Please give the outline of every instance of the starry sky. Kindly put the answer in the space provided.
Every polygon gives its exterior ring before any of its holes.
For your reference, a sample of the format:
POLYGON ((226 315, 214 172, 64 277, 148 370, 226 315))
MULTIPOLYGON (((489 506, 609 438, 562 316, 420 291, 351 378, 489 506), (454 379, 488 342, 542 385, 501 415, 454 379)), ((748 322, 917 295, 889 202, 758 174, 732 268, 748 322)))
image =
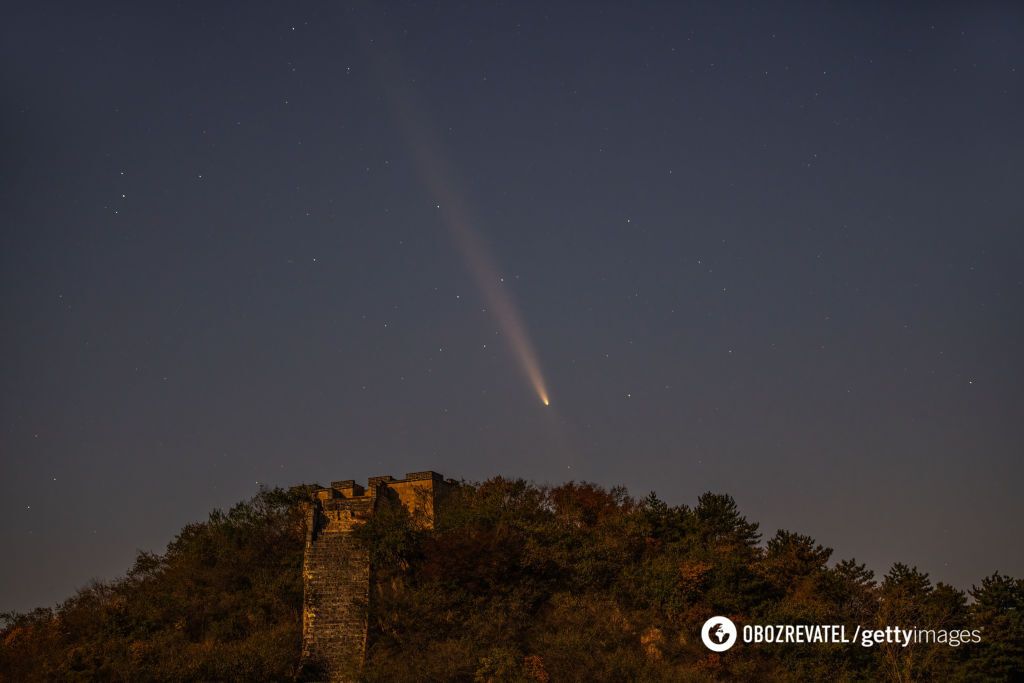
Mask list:
POLYGON ((139 549, 160 551, 180 527, 269 486, 430 470, 474 480, 499 474, 553 483, 582 479, 688 504, 707 489, 731 494, 768 535, 780 528, 806 533, 883 573, 895 560, 916 565, 962 588, 996 570, 1024 576, 1024 388, 1021 351, 1024 340, 1024 8, 1018 3, 640 3, 485 2, 372 3, 17 3, 0 26, 0 279, 0 611, 55 603, 89 581, 123 574, 139 549))

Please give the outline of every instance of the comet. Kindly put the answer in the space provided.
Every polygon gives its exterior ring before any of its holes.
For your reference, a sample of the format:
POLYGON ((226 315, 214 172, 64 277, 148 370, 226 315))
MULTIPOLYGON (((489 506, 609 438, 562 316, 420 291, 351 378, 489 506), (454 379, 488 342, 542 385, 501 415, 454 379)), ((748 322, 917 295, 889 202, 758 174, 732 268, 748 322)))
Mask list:
POLYGON ((391 107, 412 151, 417 172, 434 200, 443 222, 483 297, 526 380, 544 406, 550 406, 551 400, 538 355, 530 337, 523 317, 504 281, 493 256, 476 228, 465 195, 458 190, 457 174, 447 159, 421 108, 416 106, 414 93, 397 66, 397 51, 382 49, 381 41, 373 41, 374 47, 370 51, 391 107))
POLYGON ((543 405, 550 406, 550 396, 537 353, 528 332, 523 317, 515 303, 511 293, 505 285, 495 261, 482 238, 475 229, 465 200, 449 179, 453 177, 451 170, 436 149, 432 149, 424 137, 418 137, 414 146, 421 176, 435 198, 444 223, 499 327, 526 379, 543 405))

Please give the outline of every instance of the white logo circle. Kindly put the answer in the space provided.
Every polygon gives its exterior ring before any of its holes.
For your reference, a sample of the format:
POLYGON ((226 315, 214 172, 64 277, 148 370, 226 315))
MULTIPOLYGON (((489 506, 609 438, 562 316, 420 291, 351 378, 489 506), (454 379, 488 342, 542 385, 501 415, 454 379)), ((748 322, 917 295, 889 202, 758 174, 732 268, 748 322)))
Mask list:
POLYGON ((707 620, 704 624, 701 631, 701 637, 706 647, 715 652, 724 652, 735 644, 737 637, 737 629, 735 625, 728 617, 716 616, 707 620))

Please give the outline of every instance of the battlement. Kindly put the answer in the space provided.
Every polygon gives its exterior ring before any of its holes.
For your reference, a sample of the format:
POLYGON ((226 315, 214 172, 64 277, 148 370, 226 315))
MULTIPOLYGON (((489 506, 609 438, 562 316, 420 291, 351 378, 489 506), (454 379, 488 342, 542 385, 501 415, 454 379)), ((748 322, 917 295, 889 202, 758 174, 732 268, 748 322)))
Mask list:
POLYGON ((438 496, 444 494, 455 482, 434 471, 406 473, 405 479, 396 479, 390 475, 371 476, 365 488, 351 480, 333 481, 330 487, 317 489, 312 497, 324 512, 334 512, 337 521, 342 521, 342 512, 349 511, 351 519, 345 518, 346 530, 350 530, 351 524, 371 513, 377 504, 377 499, 386 499, 403 505, 414 517, 419 524, 429 528, 433 523, 434 505, 438 496))
POLYGON ((351 480, 332 481, 330 487, 312 489, 306 508, 306 543, 303 566, 304 594, 302 658, 304 665, 322 667, 325 681, 355 681, 364 660, 367 642, 367 617, 371 598, 370 581, 372 570, 368 551, 353 539, 351 531, 368 520, 383 506, 400 505, 407 510, 416 524, 425 529, 433 528, 437 505, 457 483, 433 471, 407 473, 402 480, 389 475, 370 477, 365 488, 351 480))
POLYGON ((368 482, 365 488, 358 484, 353 480, 346 480, 332 481, 330 487, 318 489, 316 493, 322 499, 341 497, 348 498, 367 496, 375 496, 377 488, 382 485, 390 487, 417 482, 430 482, 429 486, 455 485, 455 480, 445 478, 439 473, 432 471, 419 472, 407 473, 404 479, 396 479, 391 475, 381 475, 368 478, 368 482))
POLYGON ((329 490, 336 492, 341 495, 349 498, 363 495, 364 491, 363 487, 355 483, 354 480, 333 481, 329 490))

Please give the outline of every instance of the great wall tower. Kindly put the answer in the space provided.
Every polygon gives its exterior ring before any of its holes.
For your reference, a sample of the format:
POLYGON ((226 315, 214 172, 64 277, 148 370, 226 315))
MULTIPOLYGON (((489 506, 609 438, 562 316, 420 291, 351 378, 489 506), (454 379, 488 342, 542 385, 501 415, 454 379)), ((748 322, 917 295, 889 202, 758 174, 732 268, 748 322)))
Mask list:
POLYGON ((371 477, 365 489, 351 480, 332 482, 330 487, 313 491, 306 510, 306 539, 303 563, 304 598, 303 607, 302 667, 313 680, 324 680, 332 683, 355 680, 363 664, 367 646, 368 612, 372 595, 370 588, 372 571, 368 551, 352 537, 351 531, 385 505, 402 505, 410 514, 414 522, 425 528, 433 528, 437 503, 454 484, 434 471, 407 473, 403 480, 388 476, 371 477))

